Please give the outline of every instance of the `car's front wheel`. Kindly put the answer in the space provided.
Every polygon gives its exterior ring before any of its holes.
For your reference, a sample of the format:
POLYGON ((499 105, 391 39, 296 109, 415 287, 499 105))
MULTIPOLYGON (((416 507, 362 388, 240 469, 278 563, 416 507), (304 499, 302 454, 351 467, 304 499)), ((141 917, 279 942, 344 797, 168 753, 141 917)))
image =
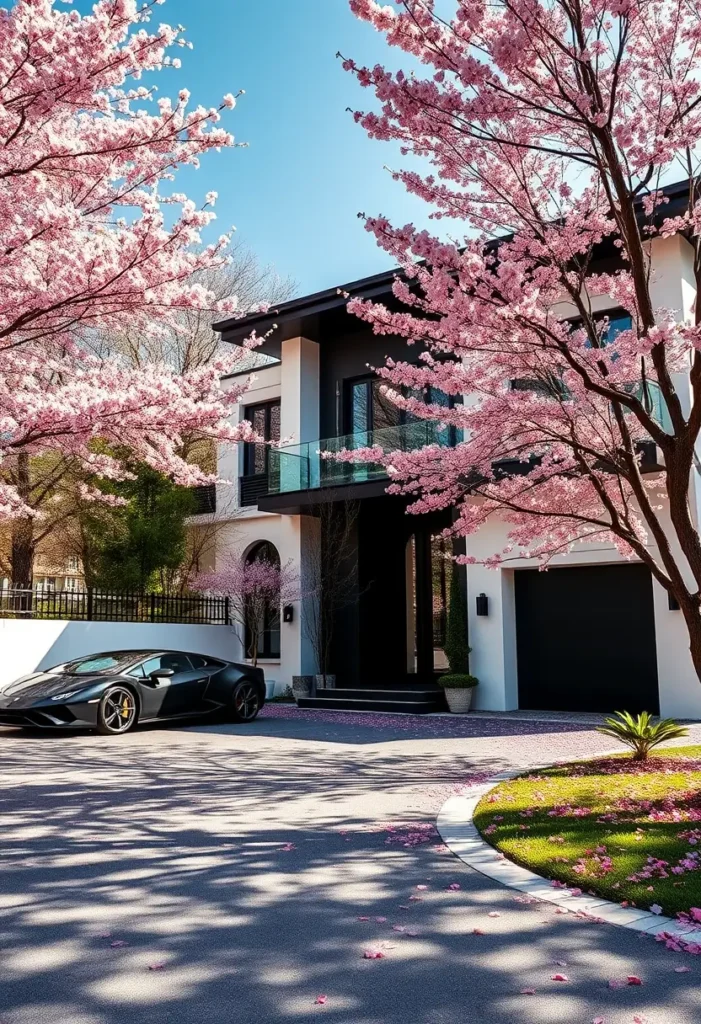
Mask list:
POLYGON ((250 680, 242 680, 234 687, 231 710, 233 720, 239 722, 251 722, 256 718, 260 710, 261 704, 260 694, 257 687, 250 680))
POLYGON ((125 733, 131 730, 137 722, 138 714, 137 702, 134 694, 129 688, 120 686, 113 686, 106 691, 98 705, 97 718, 97 731, 102 735, 113 735, 125 733))

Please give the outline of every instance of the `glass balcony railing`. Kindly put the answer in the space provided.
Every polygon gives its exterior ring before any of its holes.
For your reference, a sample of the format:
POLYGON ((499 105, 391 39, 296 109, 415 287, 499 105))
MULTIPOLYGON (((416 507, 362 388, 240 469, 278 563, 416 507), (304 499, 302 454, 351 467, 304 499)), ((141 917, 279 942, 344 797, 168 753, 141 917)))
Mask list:
POLYGON ((454 428, 442 426, 435 422, 424 420, 417 420, 395 426, 313 441, 277 449, 271 449, 269 456, 268 494, 277 494, 322 488, 339 487, 386 478, 387 474, 381 463, 356 463, 340 462, 321 454, 376 447, 387 453, 394 451, 409 451, 433 444, 452 447, 456 442, 456 432, 454 428))

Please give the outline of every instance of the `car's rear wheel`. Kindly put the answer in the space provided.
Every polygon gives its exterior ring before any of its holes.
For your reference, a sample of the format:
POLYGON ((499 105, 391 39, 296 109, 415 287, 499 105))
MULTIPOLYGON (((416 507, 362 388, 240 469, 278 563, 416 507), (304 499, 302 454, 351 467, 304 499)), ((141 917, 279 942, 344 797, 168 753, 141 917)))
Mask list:
POLYGON ((251 722, 257 717, 261 706, 261 700, 258 688, 249 680, 244 679, 239 682, 234 689, 232 697, 231 714, 234 721, 241 722, 251 722))
POLYGON ((136 696, 128 687, 118 686, 113 686, 105 692, 98 706, 97 717, 97 732, 103 735, 115 735, 125 733, 131 730, 137 722, 138 712, 136 696))

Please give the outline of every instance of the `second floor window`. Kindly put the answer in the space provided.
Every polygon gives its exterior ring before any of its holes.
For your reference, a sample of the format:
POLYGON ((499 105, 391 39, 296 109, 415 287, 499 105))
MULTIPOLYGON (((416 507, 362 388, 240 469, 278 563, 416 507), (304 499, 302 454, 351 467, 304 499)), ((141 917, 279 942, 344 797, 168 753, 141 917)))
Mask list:
MULTIPOLYGON (((267 441, 280 441, 280 400, 274 401, 246 407, 243 418, 250 422, 258 435, 267 441)), ((267 474, 269 457, 269 446, 264 444, 246 444, 244 455, 244 476, 259 476, 267 474)))
MULTIPOLYGON (((372 431, 385 431, 390 437, 395 435, 390 429, 414 422, 427 423, 397 407, 382 391, 385 381, 375 376, 359 380, 347 382, 346 401, 346 416, 347 432, 359 436, 359 443, 363 443, 361 438, 372 431)), ((423 392, 411 393, 426 404, 439 405, 451 408, 454 400, 438 389, 430 388, 423 392)), ((430 431, 441 444, 454 444, 454 429, 449 427, 440 428, 437 424, 433 424, 430 431)), ((367 437, 368 443, 372 443, 372 438, 367 437)))

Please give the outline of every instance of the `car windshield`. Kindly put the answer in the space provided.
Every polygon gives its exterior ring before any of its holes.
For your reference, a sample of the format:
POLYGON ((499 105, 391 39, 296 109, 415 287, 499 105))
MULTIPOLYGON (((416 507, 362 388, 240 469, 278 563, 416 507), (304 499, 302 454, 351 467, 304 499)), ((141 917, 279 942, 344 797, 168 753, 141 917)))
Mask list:
POLYGON ((136 659, 139 655, 132 652, 115 652, 95 655, 68 663, 63 667, 63 673, 71 675, 87 675, 117 672, 126 667, 136 659))

